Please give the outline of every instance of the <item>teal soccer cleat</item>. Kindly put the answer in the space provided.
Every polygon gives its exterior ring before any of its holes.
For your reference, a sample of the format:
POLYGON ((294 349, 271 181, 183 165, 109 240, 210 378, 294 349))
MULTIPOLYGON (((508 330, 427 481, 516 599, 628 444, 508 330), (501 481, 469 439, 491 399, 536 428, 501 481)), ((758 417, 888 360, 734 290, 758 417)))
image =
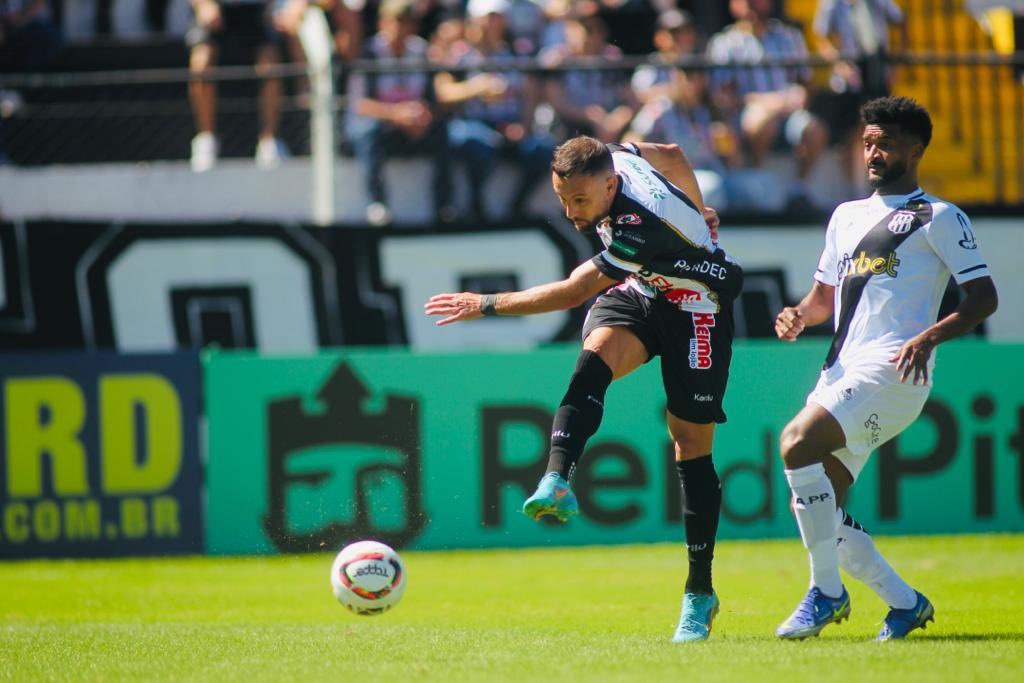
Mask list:
POLYGON ((928 621, 934 621, 934 608, 931 602, 919 592, 914 591, 917 599, 914 607, 907 609, 901 609, 891 608, 884 620, 884 625, 877 637, 876 641, 885 641, 903 639, 912 631, 918 628, 925 629, 928 621))
POLYGON ((683 600, 679 623, 671 641, 676 643, 700 641, 707 640, 712 629, 713 621, 720 608, 720 601, 715 593, 709 594, 686 593, 683 600))
POLYGON ((826 596, 816 587, 812 587, 791 616, 776 629, 776 635, 781 638, 799 640, 820 635, 820 631, 829 624, 841 622, 849 617, 851 610, 851 606, 849 594, 844 588, 841 596, 837 598, 830 598, 826 596))
POLYGON ((579 514, 578 502, 567 481, 558 472, 549 472, 541 479, 535 492, 524 502, 523 513, 532 519, 539 520, 542 516, 549 515, 556 517, 559 521, 564 522, 568 521, 570 517, 579 514))

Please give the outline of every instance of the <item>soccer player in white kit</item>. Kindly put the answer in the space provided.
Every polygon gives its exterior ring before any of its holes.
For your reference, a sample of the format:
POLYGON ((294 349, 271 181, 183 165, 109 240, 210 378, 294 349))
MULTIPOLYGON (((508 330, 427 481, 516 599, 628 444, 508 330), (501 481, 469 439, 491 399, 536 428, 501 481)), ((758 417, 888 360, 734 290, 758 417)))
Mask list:
POLYGON ((881 556, 868 533, 839 506, 872 450, 900 433, 917 418, 930 392, 934 348, 944 341, 967 333, 996 310, 998 296, 968 219, 955 205, 923 192, 918 185, 917 168, 932 135, 929 113, 914 101, 900 96, 872 100, 862 107, 864 156, 868 179, 875 192, 868 198, 838 205, 831 218, 812 289, 797 306, 784 308, 774 324, 778 338, 793 342, 806 326, 820 324, 835 314, 835 336, 816 387, 781 435, 781 451, 801 538, 810 555, 811 588, 792 615, 775 632, 786 640, 817 636, 826 625, 846 619, 851 611, 849 595, 841 582, 839 568, 870 586, 890 607, 877 640, 901 639, 934 618, 932 602, 908 585, 881 556), (943 292, 951 274, 966 296, 952 313, 935 323, 943 292))

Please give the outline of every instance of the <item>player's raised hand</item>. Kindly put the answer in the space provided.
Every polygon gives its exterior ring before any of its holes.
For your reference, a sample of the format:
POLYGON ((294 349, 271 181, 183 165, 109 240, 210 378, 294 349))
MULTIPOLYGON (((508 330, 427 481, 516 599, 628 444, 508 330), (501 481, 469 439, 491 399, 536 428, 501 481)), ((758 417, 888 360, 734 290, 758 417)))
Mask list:
POLYGON ((889 358, 890 362, 896 363, 897 371, 900 381, 905 383, 910 377, 911 371, 913 371, 913 384, 917 385, 920 380, 923 385, 928 383, 928 362, 935 345, 930 339, 922 335, 918 335, 905 343, 896 354, 889 358))
POLYGON ((709 229, 712 242, 717 243, 718 241, 718 230, 720 223, 720 219, 718 213, 714 208, 706 206, 703 211, 703 215, 705 222, 709 229))
POLYGON ((445 293, 432 296, 424 306, 426 315, 432 315, 447 316, 435 323, 440 326, 461 321, 478 319, 484 316, 481 311, 482 295, 474 293, 465 292, 461 293, 445 293))
POLYGON ((784 341, 793 342, 802 333, 805 328, 805 324, 799 311, 796 307, 785 307, 778 315, 775 322, 775 330, 778 338, 784 341))

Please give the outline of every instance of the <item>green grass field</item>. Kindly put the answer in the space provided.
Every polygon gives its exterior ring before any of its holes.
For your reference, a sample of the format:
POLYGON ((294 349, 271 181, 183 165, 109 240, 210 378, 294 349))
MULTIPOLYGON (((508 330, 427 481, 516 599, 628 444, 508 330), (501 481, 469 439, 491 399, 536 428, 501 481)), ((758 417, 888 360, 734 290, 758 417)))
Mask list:
POLYGON ((403 552, 410 583, 402 603, 382 617, 356 617, 336 603, 329 589, 330 556, 11 562, 0 563, 0 679, 21 681, 226 680, 496 680, 597 681, 616 680, 745 681, 777 680, 872 681, 1024 681, 1024 535, 882 538, 879 545, 905 576, 935 602, 936 622, 903 642, 872 643, 886 608, 862 584, 848 583, 854 604, 851 621, 827 628, 820 638, 801 642, 777 642, 772 631, 804 594, 807 578, 806 560, 798 540, 719 543, 715 584, 724 604, 710 642, 676 646, 669 641, 677 616, 685 564, 681 546, 661 545, 456 552, 403 552))

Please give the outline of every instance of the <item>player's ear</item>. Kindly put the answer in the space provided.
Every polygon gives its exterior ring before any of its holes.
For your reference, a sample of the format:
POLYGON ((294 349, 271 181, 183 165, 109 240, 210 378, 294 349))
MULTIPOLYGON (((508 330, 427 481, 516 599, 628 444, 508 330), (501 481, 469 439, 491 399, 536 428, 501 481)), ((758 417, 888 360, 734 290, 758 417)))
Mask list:
POLYGON ((920 161, 924 154, 926 147, 921 141, 914 139, 914 140, 910 148, 910 155, 912 159, 916 161, 920 161))

